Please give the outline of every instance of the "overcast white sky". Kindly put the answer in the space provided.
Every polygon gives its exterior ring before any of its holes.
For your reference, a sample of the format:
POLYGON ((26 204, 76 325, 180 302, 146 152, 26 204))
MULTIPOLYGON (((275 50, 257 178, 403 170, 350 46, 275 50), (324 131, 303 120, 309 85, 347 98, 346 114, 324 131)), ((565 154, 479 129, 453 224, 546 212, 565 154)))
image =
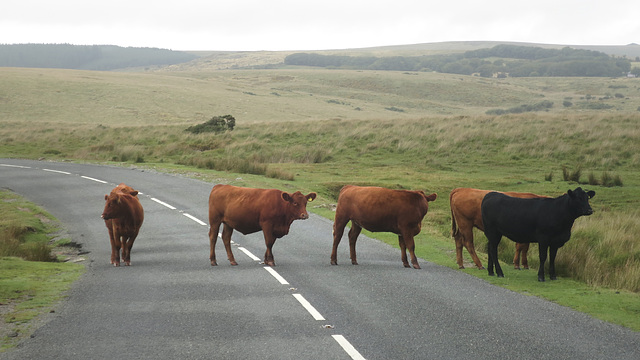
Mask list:
POLYGON ((154 47, 178 50, 323 50, 452 41, 493 40, 572 45, 623 45, 640 42, 640 0, 585 1, 581 0, 546 0, 530 1, 508 0, 390 0, 325 0, 321 1, 287 0, 185 0, 168 2, 160 0, 111 0, 98 2, 89 0, 21 0, 4 2, 0 6, 0 44, 29 43, 64 43, 90 45, 99 44, 142 47, 154 47))

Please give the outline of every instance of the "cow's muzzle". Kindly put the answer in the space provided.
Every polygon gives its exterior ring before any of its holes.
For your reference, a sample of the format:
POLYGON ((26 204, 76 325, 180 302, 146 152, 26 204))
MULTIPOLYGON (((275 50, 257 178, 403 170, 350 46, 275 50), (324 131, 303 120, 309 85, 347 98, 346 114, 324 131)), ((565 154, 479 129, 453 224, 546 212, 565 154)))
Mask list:
POLYGON ((308 213, 304 213, 300 215, 300 219, 305 220, 309 218, 309 217, 308 213))

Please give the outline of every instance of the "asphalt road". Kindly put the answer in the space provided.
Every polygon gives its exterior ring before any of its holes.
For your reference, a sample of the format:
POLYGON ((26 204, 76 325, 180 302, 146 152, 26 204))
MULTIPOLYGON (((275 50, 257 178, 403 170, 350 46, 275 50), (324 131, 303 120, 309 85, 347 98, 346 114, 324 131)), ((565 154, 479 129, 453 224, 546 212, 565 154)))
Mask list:
POLYGON ((262 259, 266 247, 261 232, 245 236, 235 232, 232 238, 238 267, 229 266, 220 240, 217 247, 219 267, 211 267, 208 258, 207 200, 213 184, 182 177, 134 169, 91 165, 0 159, 0 187, 9 189, 42 206, 64 223, 71 237, 88 251, 87 273, 72 287, 68 298, 43 326, 15 349, 0 355, 1 359, 105 359, 110 358, 153 359, 450 359, 640 359, 640 334, 538 298, 518 294, 457 271, 420 260, 423 270, 406 269, 401 265, 399 250, 362 235, 358 242, 358 266, 350 265, 346 235, 339 249, 338 266, 331 266, 332 222, 312 214, 311 219, 294 221, 289 234, 274 244, 275 273, 253 258, 262 259), (100 217, 104 204, 104 195, 121 181, 142 192, 139 196, 145 211, 145 221, 131 253, 132 266, 115 268, 109 264, 110 249, 106 227, 100 217))

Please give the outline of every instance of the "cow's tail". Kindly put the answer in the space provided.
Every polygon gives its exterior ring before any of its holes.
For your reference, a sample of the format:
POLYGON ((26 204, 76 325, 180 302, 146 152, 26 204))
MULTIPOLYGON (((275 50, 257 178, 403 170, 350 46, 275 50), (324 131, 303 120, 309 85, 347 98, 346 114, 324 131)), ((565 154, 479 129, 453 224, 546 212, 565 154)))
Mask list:
POLYGON ((456 189, 454 189, 450 194, 450 201, 451 219, 452 225, 451 236, 455 238, 456 236, 459 232, 459 228, 457 225, 456 218, 456 214, 455 207, 453 203, 453 199, 455 192, 456 194, 456 189))

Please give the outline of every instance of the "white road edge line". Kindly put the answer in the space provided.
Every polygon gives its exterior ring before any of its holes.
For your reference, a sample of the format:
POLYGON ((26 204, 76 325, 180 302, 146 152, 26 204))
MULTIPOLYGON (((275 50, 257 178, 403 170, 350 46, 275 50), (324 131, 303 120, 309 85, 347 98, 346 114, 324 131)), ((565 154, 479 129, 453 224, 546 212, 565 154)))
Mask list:
POLYGON ((29 169, 32 167, 24 166, 17 165, 5 164, 0 164, 0 166, 6 167, 21 168, 25 169, 29 169))
POLYGON ((292 294, 309 313, 313 316, 315 320, 326 320, 301 294, 292 294))
POLYGON ((57 170, 47 169, 43 169, 43 171, 58 173, 62 174, 71 175, 71 173, 63 171, 57 170))
POLYGON ((172 210, 176 210, 176 208, 171 205, 168 204, 160 200, 155 198, 151 198, 152 201, 159 203, 159 204, 164 206, 172 210))
POLYGON ((183 215, 196 222, 201 225, 205 226, 207 225, 206 223, 191 215, 187 213, 183 213, 183 215))
POLYGON ((352 359, 357 360, 365 360, 365 358, 348 342, 344 336, 340 335, 332 335, 332 337, 336 340, 352 359))
POLYGON ((82 178, 93 181, 106 184, 108 182, 101 180, 85 176, 81 176, 81 178, 82 178))
POLYGON ((250 251, 243 247, 238 247, 238 249, 244 253, 253 260, 256 261, 261 261, 261 259, 256 256, 250 252, 250 251))
POLYGON ((267 271, 283 285, 287 285, 290 283, 287 281, 280 275, 271 267, 270 266, 266 266, 263 268, 267 271))

